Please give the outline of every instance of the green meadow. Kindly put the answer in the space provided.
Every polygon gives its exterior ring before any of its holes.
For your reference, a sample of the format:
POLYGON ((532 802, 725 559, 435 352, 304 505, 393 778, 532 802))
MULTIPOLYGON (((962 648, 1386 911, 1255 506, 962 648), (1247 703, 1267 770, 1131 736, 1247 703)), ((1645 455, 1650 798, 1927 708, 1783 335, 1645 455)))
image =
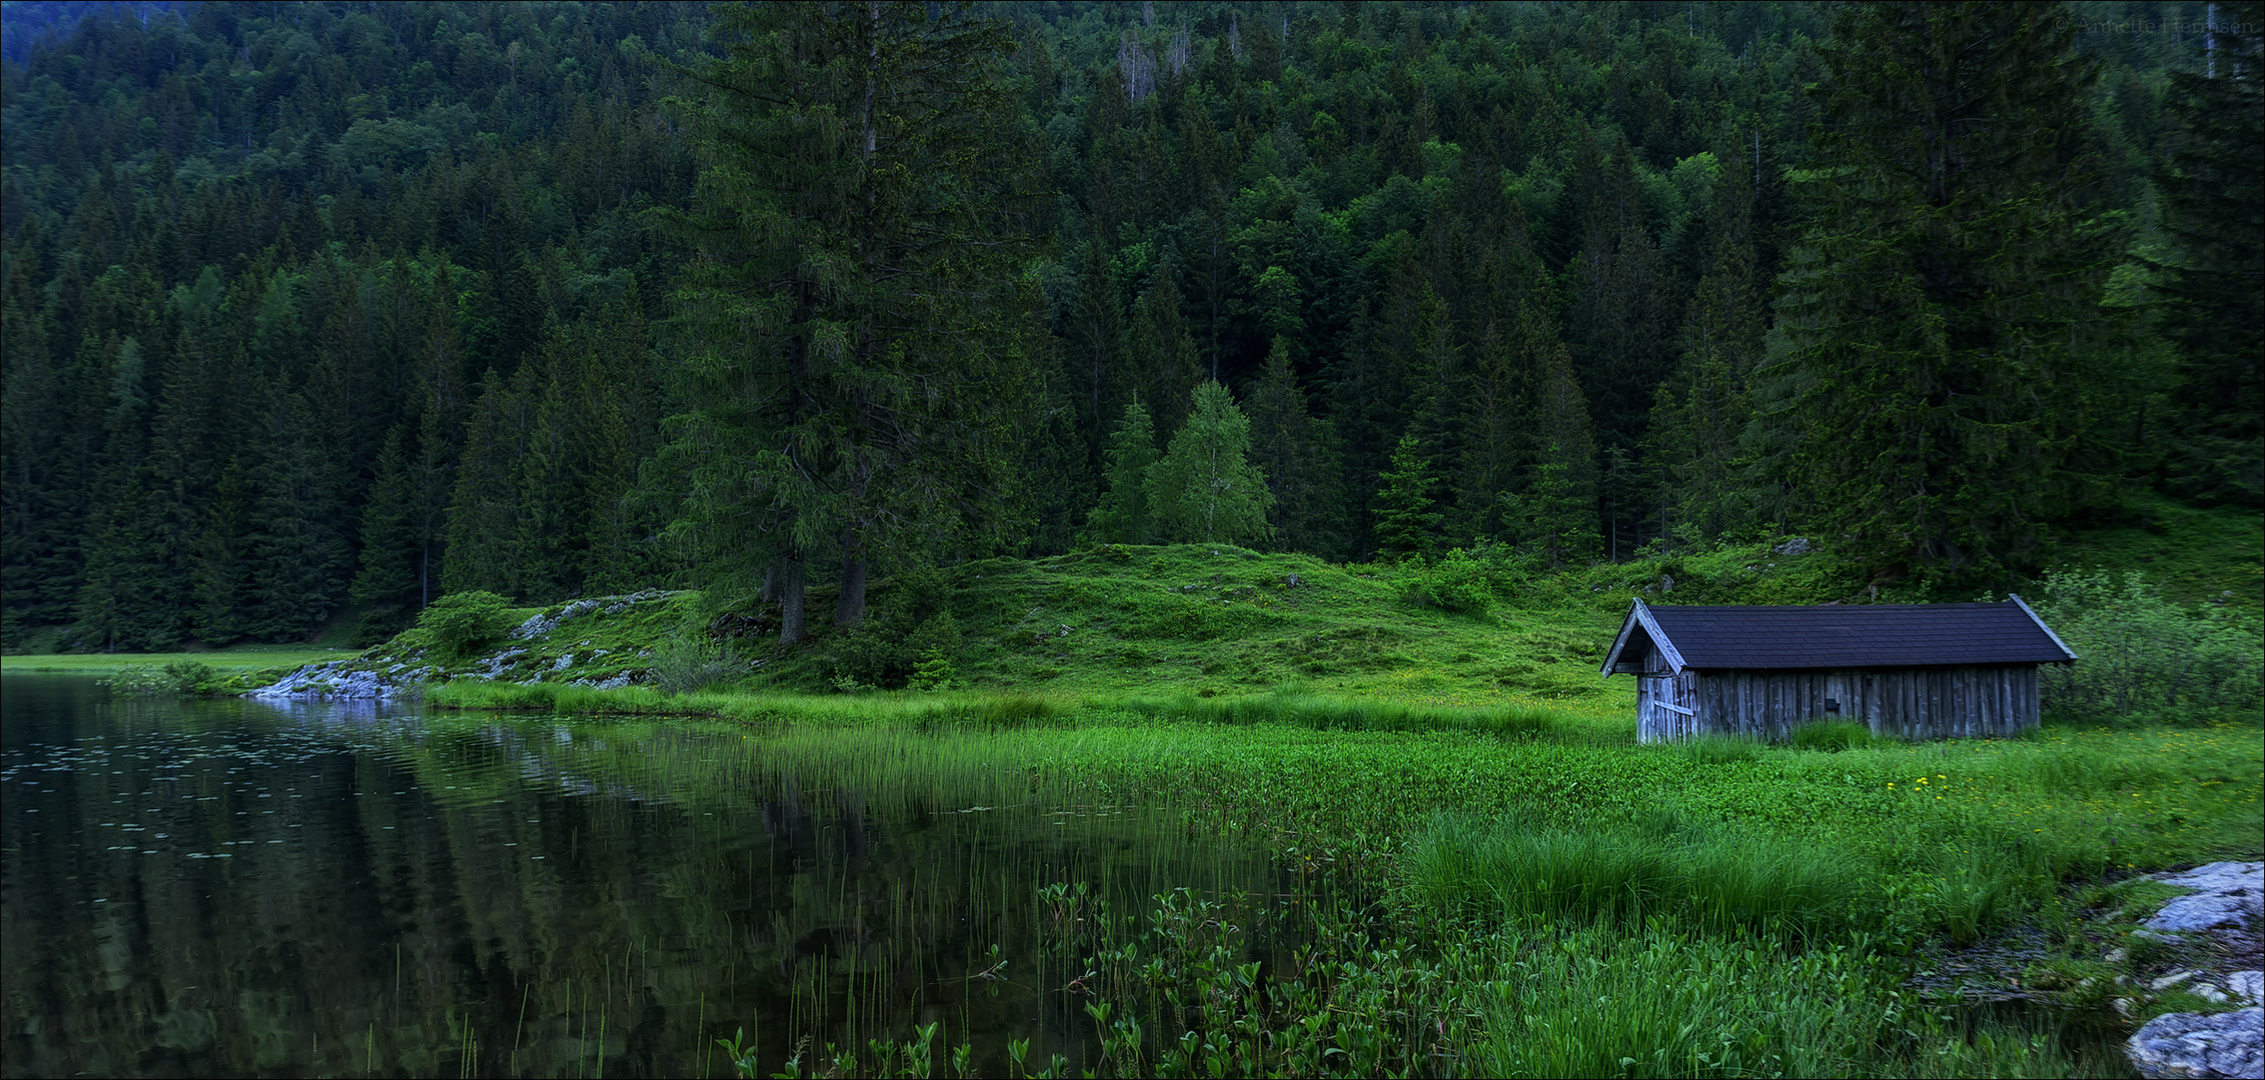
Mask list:
MULTIPOLYGON (((1719 737, 1651 747, 1635 742, 1633 680, 1600 678, 1597 665, 1629 603, 1811 603, 1860 595, 1830 559, 1755 545, 1555 573, 1483 549, 1398 565, 1347 566, 1220 545, 1106 548, 1044 560, 995 560, 876 582, 868 625, 785 648, 746 599, 679 591, 544 608, 469 607, 373 648, 353 665, 421 680, 424 699, 442 709, 580 719, 632 770, 692 799, 783 770, 812 770, 847 788, 922 798, 1158 809, 1177 832, 1245 839, 1269 853, 1282 887, 1264 894, 1167 890, 1136 910, 1109 910, 1082 881, 1039 883, 1031 898, 1059 930, 1022 967, 1064 972, 1061 992, 1093 1022, 1092 1048, 1075 1067, 1099 1075, 1749 1076, 2129 1075, 2118 1042, 2152 1014, 2212 1007, 2182 992, 2140 990, 2155 976, 2210 959, 2206 946, 2132 934, 2169 892, 2144 873, 2265 853, 2265 744, 2253 671, 2146 683, 2146 711, 2102 712, 2098 695, 2048 701, 2048 724, 2022 739, 1908 744, 1821 722, 1782 746, 1719 737), (690 726, 741 732, 744 756, 685 754, 660 733, 690 726), (558 621, 532 638, 505 634, 538 614, 558 621)), ((2217 577, 2188 572, 2170 596, 2135 586, 2112 595, 2150 605, 2146 619, 2110 619, 2071 588, 2024 590, 2087 653, 2134 635, 2185 635, 2235 658, 2254 652, 2255 613, 2210 601, 2217 577)), ((933 1075, 998 1055, 911 1025, 855 1046, 805 1041, 792 1056, 726 1045, 743 1075, 933 1075)), ((1072 1063, 1007 1048, 1022 1075, 1066 1075, 1072 1063)), ((219 685, 252 686, 281 672, 247 675, 208 652, 219 685)), ((2203 565, 2183 550, 2162 565, 2203 565)))
MULTIPOLYGON (((1086 973, 1076 990, 1096 1024, 1100 1075, 2127 1075, 2113 1042, 2150 1013, 2199 1006, 2180 994, 2140 995, 2116 982, 2169 971, 2183 956, 2130 933, 2168 892, 2137 877, 2139 871, 2258 853, 2265 732, 2254 721, 2139 728, 2062 722, 2022 740, 1911 745, 1842 739, 1823 749, 1718 740, 1639 747, 1616 702, 1384 703, 1293 687, 1234 697, 915 692, 832 695, 565 690, 455 682, 430 691, 436 705, 611 714, 609 741, 628 754, 641 727, 723 722, 747 731, 748 760, 776 770, 802 757, 863 763, 835 781, 858 790, 965 791, 1067 804, 1169 808, 1189 834, 1243 837, 1264 844, 1288 884, 1273 896, 1164 893, 1139 912, 1087 911, 1073 881, 1040 888, 1034 902, 1062 909, 1065 932, 1019 964, 1086 973), (2135 998, 2128 1021, 2111 1008, 2116 996, 2135 998)), ((795 1063, 749 1059, 743 1072, 920 1073, 914 1062, 947 1056, 912 1030, 868 1046, 816 1048, 795 1063)), ((670 763, 687 787, 730 783, 748 766, 731 759, 670 763)))
MULTIPOLYGON (((933 784, 946 775, 1063 800, 1170 808, 1187 830, 1259 840, 1295 887, 1272 897, 1163 894, 1143 911, 1081 914, 1048 962, 1077 969, 1106 1075, 2128 1075, 2116 1042, 2150 1015, 2209 1003, 2130 987, 2203 955, 2131 933, 2169 892, 2142 873, 2265 852, 2265 731, 2253 708, 2199 705, 2126 717, 2062 710, 2024 739, 1913 744, 1874 739, 1854 725, 1820 723, 1786 746, 1727 739, 1638 746, 1630 680, 1602 680, 1596 665, 1628 602, 1812 602, 1843 586, 1825 560, 1752 548, 1543 576, 1467 555, 1402 567, 1345 567, 1221 546, 1102 549, 1052 560, 982 562, 922 581, 882 583, 869 632, 820 636, 798 651, 740 637, 695 593, 649 604, 638 634, 674 624, 707 659, 698 688, 577 686, 560 655, 636 652, 601 619, 562 624, 515 661, 531 681, 436 681, 427 699, 442 707, 605 717, 618 724, 729 722, 772 755, 792 745, 875 746, 862 787, 933 784)), ((742 1072, 940 1073, 950 1050, 917 1028, 861 1047, 816 1047, 791 1062, 746 1058, 742 1072)), ((421 660, 415 633, 375 652, 388 664, 421 660)), ((1059 882, 1036 899, 1075 913, 1078 882, 1059 882)), ((1069 1066, 1016 1058, 1030 1076, 1069 1066)))

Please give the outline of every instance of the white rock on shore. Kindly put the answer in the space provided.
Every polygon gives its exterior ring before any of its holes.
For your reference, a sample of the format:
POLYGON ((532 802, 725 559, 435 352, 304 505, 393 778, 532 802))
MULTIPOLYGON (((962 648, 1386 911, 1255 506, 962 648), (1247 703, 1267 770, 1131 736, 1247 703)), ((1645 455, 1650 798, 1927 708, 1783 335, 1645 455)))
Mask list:
MULTIPOLYGON (((2255 1004, 2265 992, 2265 974, 2254 970, 2235 972, 2221 979, 2224 989, 2195 979, 2202 972, 2185 972, 2156 981, 2159 989, 2191 982, 2191 991, 2211 1000, 2250 1000, 2250 1007, 2214 1014, 2172 1013, 2148 1021, 2126 1044, 2126 1054, 2143 1076, 2154 1078, 2208 1078, 2265 1077, 2265 1009, 2255 1004)), ((2265 925, 2265 862, 2220 862, 2158 879, 2196 892, 2171 900, 2144 927, 2168 935, 2243 930, 2265 925)))
POLYGON ((395 680, 368 670, 347 670, 348 661, 331 661, 302 667, 269 686, 249 691, 247 697, 270 699, 383 700, 398 696, 420 681, 430 669, 411 670, 395 680))
POLYGON ((2259 1077, 2265 1074, 2265 1008, 2252 1007, 2232 1012, 2208 1015, 2185 1013, 2162 1015, 2143 1026, 2127 1043, 2127 1054, 2143 1076, 2153 1078, 2210 1078, 2259 1077))
POLYGON ((2157 915, 2142 924, 2150 929, 2175 932, 2193 932, 2224 928, 2239 928, 2248 922, 2265 921, 2265 862, 2219 862, 2159 878, 2163 883, 2198 890, 2193 894, 2168 901, 2157 915))

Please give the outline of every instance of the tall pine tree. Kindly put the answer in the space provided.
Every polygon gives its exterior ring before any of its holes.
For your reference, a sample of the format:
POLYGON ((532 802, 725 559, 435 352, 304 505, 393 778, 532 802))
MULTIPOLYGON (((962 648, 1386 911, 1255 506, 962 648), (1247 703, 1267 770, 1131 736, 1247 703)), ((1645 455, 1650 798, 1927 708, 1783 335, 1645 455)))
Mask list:
POLYGON ((861 623, 869 562, 919 551, 930 537, 967 528, 967 492, 1004 493, 1014 462, 1003 412, 1030 401, 1027 354, 1004 346, 1022 324, 1015 312, 1032 298, 1020 287, 1022 149, 1001 64, 1014 39, 964 6, 897 2, 746 5, 721 9, 714 30, 724 54, 692 72, 701 97, 674 102, 693 129, 705 162, 692 211, 670 219, 695 252, 680 299, 687 336, 674 458, 690 498, 679 532, 695 541, 711 573, 746 584, 766 575, 782 593, 782 638, 800 639, 809 563, 830 556, 840 568, 836 623, 861 623))
POLYGON ((2073 448, 2083 426, 2075 395, 2086 364, 2111 328, 2097 300, 2119 238, 2096 219, 2085 111, 2093 67, 2076 49, 2072 24, 2055 4, 1981 2, 1916 5, 1872 2, 1843 9, 1823 53, 1829 67, 1813 165, 1798 176, 1811 221, 1784 277, 1776 331, 1783 339, 1765 374, 1775 385, 1766 425, 1792 430, 1793 468, 1826 534, 1842 540, 1854 562, 1878 570, 1975 581, 2029 565, 2040 550, 2046 524, 2078 486, 2073 448))

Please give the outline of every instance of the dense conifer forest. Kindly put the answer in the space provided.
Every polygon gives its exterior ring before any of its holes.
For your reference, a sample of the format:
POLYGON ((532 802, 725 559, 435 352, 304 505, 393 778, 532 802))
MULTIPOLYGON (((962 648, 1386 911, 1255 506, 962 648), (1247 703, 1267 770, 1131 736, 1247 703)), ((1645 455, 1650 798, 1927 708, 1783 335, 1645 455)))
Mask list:
POLYGON ((2041 570, 2057 536, 2125 514, 2134 496, 2265 506, 2259 363, 2265 318, 2259 3, 1015 3, 1011 4, 373 3, 9 4, 0 65, 1 583, 9 648, 139 649, 392 633, 440 595, 483 589, 535 603, 672 582, 781 603, 797 638, 805 588, 830 589, 833 622, 859 622, 866 575, 1110 543, 1210 540, 1352 560, 1432 558, 1459 547, 1555 567, 1800 532, 1882 585, 1955 598, 2041 570))

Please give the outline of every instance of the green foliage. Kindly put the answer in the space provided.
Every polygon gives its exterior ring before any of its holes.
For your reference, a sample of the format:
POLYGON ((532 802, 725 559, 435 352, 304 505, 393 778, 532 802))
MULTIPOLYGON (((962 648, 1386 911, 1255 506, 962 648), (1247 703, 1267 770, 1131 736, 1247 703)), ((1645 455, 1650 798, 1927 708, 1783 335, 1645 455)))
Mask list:
POLYGON ((1086 530, 1089 538, 1100 543, 1146 543, 1154 539, 1156 524, 1148 486, 1148 475, 1158 459, 1153 423, 1147 410, 1137 398, 1128 404, 1109 442, 1101 503, 1089 515, 1086 530))
POLYGON ((2254 715, 2265 706, 2265 635, 2255 614, 2217 603, 2188 608, 2169 602, 2140 572, 2066 571, 2046 574, 2036 611, 2079 658, 2074 664, 2040 668, 2043 705, 2049 711, 2074 717, 2109 720, 2191 721, 2211 715, 2254 715))
POLYGON ((2265 350, 2265 289, 2265 187, 2255 166, 2254 148, 2265 141, 2265 93, 2257 74, 2265 56, 2265 5, 2250 0, 2226 5, 2206 36, 2204 68, 2171 72, 2166 117, 2175 133, 2169 160, 2157 162, 2163 225, 2173 247, 2156 266, 2163 272, 2154 290, 2161 332, 2178 347, 2180 373, 2174 400, 2182 415, 2170 434, 2178 443, 2169 487, 2183 495, 2257 508, 2265 504, 2265 386, 2256 358, 2265 350))
POLYGON ((513 612, 504 598, 492 592, 474 590, 446 595, 427 607, 418 619, 417 627, 442 656, 454 659, 468 659, 504 637, 514 626, 513 612))
MULTIPOLYGON (((1068 550, 1096 507, 1110 429, 1137 396, 1162 434, 1183 428, 1201 375, 1241 391, 1253 461, 1273 500, 1267 547, 1340 559, 1406 541, 1385 490, 1397 439, 1415 431, 1432 463, 1430 551, 1503 538, 1559 567, 1764 528, 1821 535, 1869 581, 1909 535, 1950 538, 1931 588, 2033 566, 2072 519, 2107 514, 2117 486, 2253 507, 2258 484, 2257 257, 2255 23, 2239 5, 2212 38, 2217 73, 2168 36, 2091 35, 2073 62, 2039 8, 1855 6, 1831 34, 1825 7, 1709 6, 1668 46, 1657 20, 1596 16, 1569 30, 1514 5, 1332 11, 1133 25, 1091 7, 990 8, 811 5, 569 7, 535 20, 422 0, 394 5, 390 36, 349 8, 193 9, 174 20, 99 12, 9 58, 0 359, 0 637, 134 649, 309 635, 351 590, 375 639, 450 585, 541 601, 688 576, 733 592, 828 590, 839 568, 1068 550), (1918 117, 1912 28, 1983 42, 1957 67, 1991 115, 1918 117), (1932 147, 1957 146, 1959 194, 1914 200, 1898 188, 1932 147), (1773 358, 1761 373, 1765 283, 1788 269, 1773 358), (644 327, 664 314, 675 333, 662 364, 644 327), (1785 89, 1815 83, 1827 92, 1820 112, 1785 89), (656 217, 684 244, 654 244, 656 217)), ((836 618, 862 617, 852 571, 836 618)))
MULTIPOLYGON (((691 249, 689 274, 678 294, 685 359, 676 369, 680 405, 665 463, 685 497, 675 528, 712 572, 748 587, 766 573, 785 600, 784 640, 801 639, 804 566, 821 558, 844 568, 835 621, 849 627, 865 618, 865 566, 890 556, 918 560, 974 539, 980 549, 1005 538, 1001 494, 1015 488, 1016 426, 1032 414, 1041 345, 1030 338, 1026 313, 1036 296, 1020 274, 1029 239, 1016 219, 1028 183, 1003 65, 1015 43, 1002 25, 972 9, 899 2, 880 5, 766 4, 719 8, 712 34, 721 51, 690 72, 697 95, 670 101, 693 132, 704 162, 692 211, 662 217, 691 249)), ((862 672, 896 665, 845 659, 862 672)))
POLYGON ((1193 409, 1185 426, 1173 436, 1165 454, 1148 473, 1148 497, 1162 535, 1171 541, 1235 543, 1265 539, 1271 530, 1267 520, 1274 502, 1265 477, 1246 460, 1250 450, 1250 424, 1225 387, 1209 380, 1195 388, 1193 409))
POLYGON ((1600 545, 1594 509, 1582 496, 1572 478, 1576 468, 1554 449, 1534 471, 1528 492, 1505 492, 1500 496, 1501 515, 1510 536, 1517 545, 1554 569, 1594 558, 1600 545))
POLYGON ((1444 515, 1436 510, 1432 491, 1438 481, 1415 433, 1402 435, 1393 453, 1390 470, 1379 477, 1384 485, 1375 498, 1375 532, 1378 554, 1389 557, 1421 557, 1429 552, 1444 515))
POLYGON ((2042 522, 2084 496, 2088 472, 2103 467, 2078 451, 2095 434, 2090 392, 2128 378, 2120 316, 2099 302, 2121 234, 2092 184, 2098 161, 2082 117, 2097 61, 2076 49, 2073 25, 2047 8, 1984 3, 1914 6, 1884 3, 1841 8, 1828 46, 1815 160, 1793 175, 1810 224, 1784 275, 1756 438, 1790 438, 1793 454, 1757 466, 1795 476, 1824 533, 1847 538, 1850 558, 1875 571, 1976 582, 2035 564, 2045 536, 2042 522))
POLYGON ((1868 727, 1861 723, 1844 720, 1817 720, 1799 726, 1792 732, 1791 745, 1797 749, 1831 751, 1839 751, 1866 746, 1874 740, 1868 727))
POLYGON ((754 669, 730 644, 715 641, 696 631, 681 631, 654 646, 651 661, 651 684, 665 693, 684 694, 732 683, 744 678, 754 669))
POLYGON ((1476 554, 1459 547, 1451 550, 1440 560, 1416 564, 1410 571, 1410 600, 1454 614, 1470 616, 1485 616, 1494 604, 1498 579, 1507 576, 1501 549, 1492 549, 1476 554))
POLYGON ((951 610, 951 588, 945 576, 933 568, 919 568, 897 574, 876 590, 875 611, 862 626, 833 635, 822 644, 821 674, 828 684, 845 690, 859 688, 902 688, 920 679, 931 683, 922 689, 942 689, 958 677, 957 663, 962 643, 959 626, 951 610))
POLYGON ((957 689, 960 685, 956 663, 961 643, 957 622, 949 611, 940 611, 916 627, 907 644, 916 650, 916 666, 907 681, 908 688, 919 690, 938 690, 957 689))
POLYGON ((124 666, 114 673, 97 679, 98 683, 115 694, 135 696, 205 696, 223 693, 235 684, 228 682, 210 665, 197 661, 177 660, 162 665, 136 664, 124 666))

